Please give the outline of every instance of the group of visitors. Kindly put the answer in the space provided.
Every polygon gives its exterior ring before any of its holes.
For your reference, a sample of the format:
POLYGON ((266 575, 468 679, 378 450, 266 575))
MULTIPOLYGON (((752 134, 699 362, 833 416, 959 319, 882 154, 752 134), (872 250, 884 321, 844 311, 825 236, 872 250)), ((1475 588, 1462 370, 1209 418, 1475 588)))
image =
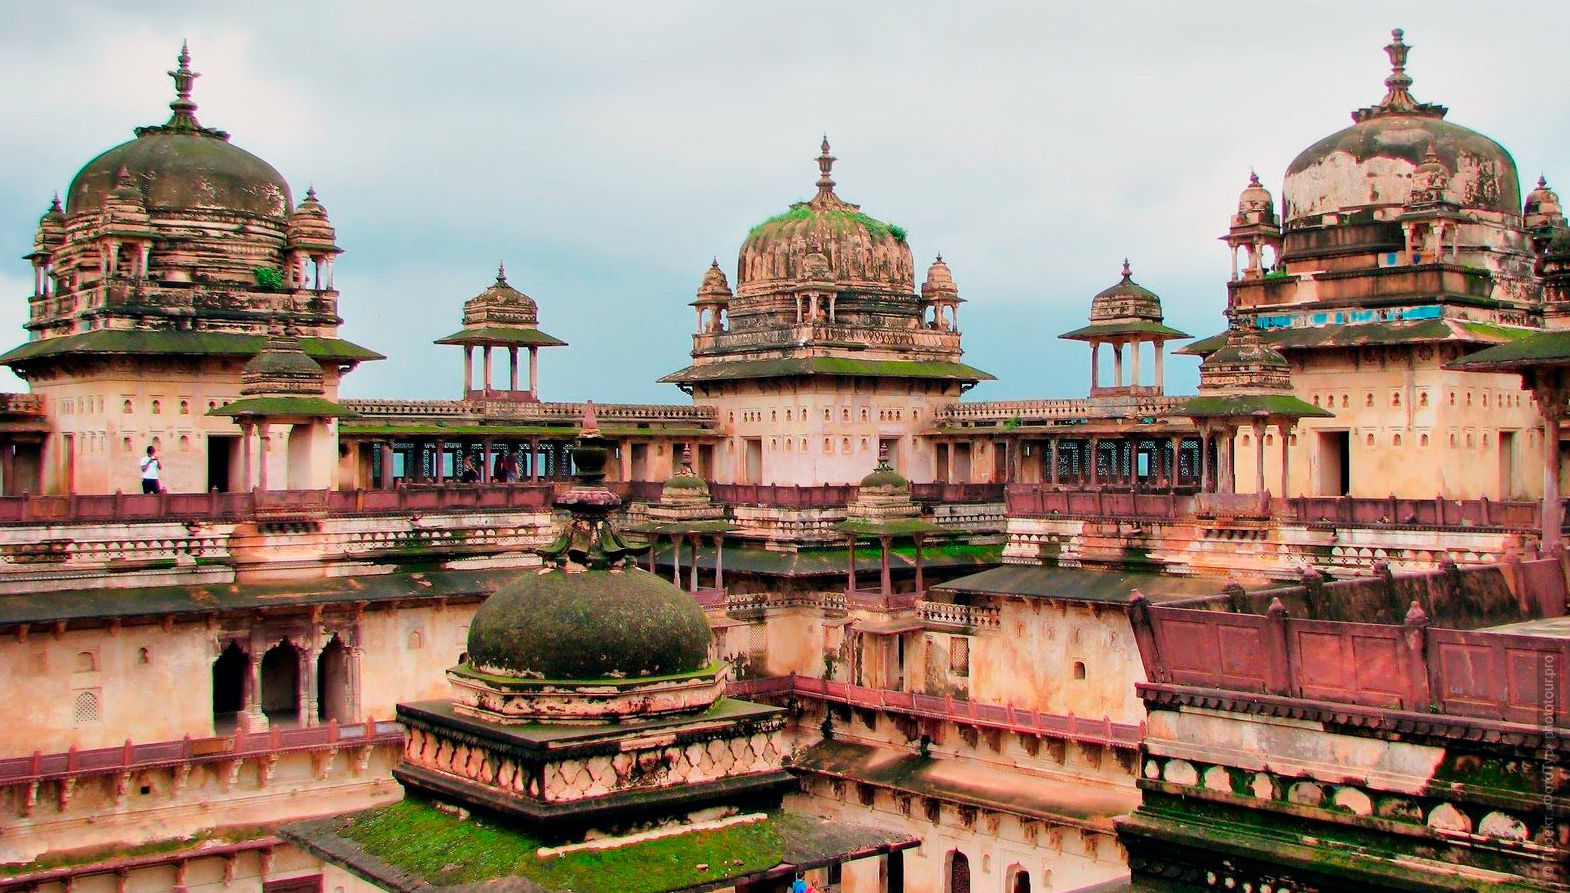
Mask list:
MULTIPOLYGON (((514 483, 521 480, 521 471, 517 453, 503 452, 496 455, 489 480, 493 483, 514 483)), ((479 483, 481 479, 480 464, 473 455, 466 455, 458 474, 458 482, 463 483, 479 483)))

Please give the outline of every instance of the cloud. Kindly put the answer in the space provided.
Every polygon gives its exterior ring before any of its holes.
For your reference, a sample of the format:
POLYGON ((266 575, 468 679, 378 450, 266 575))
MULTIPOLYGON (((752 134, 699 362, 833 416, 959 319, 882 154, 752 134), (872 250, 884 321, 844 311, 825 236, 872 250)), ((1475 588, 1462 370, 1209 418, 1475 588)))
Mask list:
MULTIPOLYGON (((711 256, 728 268, 748 227, 811 193, 817 140, 825 130, 833 140, 841 195, 909 229, 919 266, 942 249, 968 302, 961 314, 968 360, 1003 379, 973 392, 990 398, 1073 395, 1089 386, 1086 350, 1054 336, 1082 324, 1090 296, 1113 282, 1125 255, 1142 283, 1163 296, 1171 325, 1202 336, 1220 330, 1228 262, 1218 237, 1252 166, 1275 193, 1295 152, 1348 123, 1347 113, 1382 96, 1388 28, 1406 24, 1417 97, 1451 105, 1452 119, 1482 129, 1516 152, 1524 172, 1569 173, 1570 126, 1542 103, 1570 92, 1570 68, 1540 64, 1521 76, 1519 34, 1505 9, 1499 27, 1477 28, 1472 4, 1368 4, 1355 16, 1257 4, 879 3, 467 3, 387 2, 273 3, 264 17, 249 6, 216 4, 18 3, 0 44, 0 114, 18 124, 0 135, 0 240, 24 253, 46 200, 90 157, 166 114, 170 63, 182 37, 192 40, 201 119, 276 165, 297 189, 315 183, 348 250, 338 266, 346 336, 390 355, 350 376, 345 391, 360 395, 455 396, 462 382, 455 352, 429 343, 458 325, 462 301, 486 287, 499 258, 541 306, 542 327, 573 344, 542 356, 543 391, 551 398, 684 401, 682 394, 653 380, 689 360, 692 295, 711 256)), ((1537 34, 1570 26, 1570 6, 1532 9, 1537 34)), ((1173 362, 1172 387, 1192 387, 1193 361, 1173 362)))

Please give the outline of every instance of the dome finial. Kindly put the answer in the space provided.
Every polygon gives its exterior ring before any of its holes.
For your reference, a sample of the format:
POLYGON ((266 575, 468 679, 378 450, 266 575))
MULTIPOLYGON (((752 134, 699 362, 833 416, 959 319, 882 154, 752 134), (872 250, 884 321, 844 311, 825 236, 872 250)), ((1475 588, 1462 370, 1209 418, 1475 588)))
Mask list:
POLYGON ((63 213, 60 197, 58 191, 53 194, 53 198, 49 210, 52 213, 63 213))
POLYGON ((506 273, 504 261, 499 261, 496 281, 498 285, 506 285, 506 273))
POLYGON ((1262 185, 1255 170, 1251 169, 1249 177, 1249 187, 1261 187, 1262 185))
POLYGON ((1123 278, 1127 279, 1131 278, 1131 268, 1129 260, 1126 256, 1123 261, 1122 274, 1123 278))
POLYGON ((178 68, 167 73, 174 81, 177 97, 169 104, 173 114, 166 126, 177 129, 200 130, 201 126, 195 116, 197 106, 191 97, 194 80, 201 75, 190 69, 191 57, 188 48, 188 41, 182 41, 182 48, 177 58, 178 68))
POLYGON ((1392 67, 1392 71, 1385 81, 1387 93, 1381 104, 1382 109, 1393 111, 1416 111, 1419 105, 1408 91, 1413 80, 1404 72, 1410 47, 1403 42, 1404 31, 1398 28, 1392 30, 1392 42, 1384 48, 1392 67))
POLYGON ((833 189, 836 184, 831 177, 832 166, 837 159, 830 154, 830 144, 825 133, 820 148, 820 155, 816 160, 820 170, 820 177, 816 184, 818 191, 818 198, 829 198, 834 197, 833 189))

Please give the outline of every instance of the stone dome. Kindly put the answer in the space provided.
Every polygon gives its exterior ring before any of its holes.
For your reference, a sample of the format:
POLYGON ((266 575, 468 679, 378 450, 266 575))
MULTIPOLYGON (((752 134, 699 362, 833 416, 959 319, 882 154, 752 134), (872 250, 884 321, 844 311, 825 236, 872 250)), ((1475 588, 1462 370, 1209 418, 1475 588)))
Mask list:
POLYGON ((1132 280, 1130 264, 1125 257, 1120 281, 1095 295, 1091 303, 1090 318, 1092 322, 1121 319, 1146 319, 1160 322, 1163 318, 1160 297, 1132 280))
POLYGON ((533 326, 538 324, 538 305, 534 299, 509 284, 504 263, 499 263, 495 281, 483 291, 464 303, 463 322, 465 326, 494 325, 514 325, 533 326))
POLYGON ((1245 215, 1254 212, 1273 212, 1274 201, 1272 195, 1262 184, 1258 177, 1256 172, 1251 171, 1248 185, 1239 195, 1238 212, 1245 215))
POLYGON ((270 336, 264 348, 249 360, 242 369, 240 392, 242 396, 276 395, 287 394, 318 396, 325 392, 323 372, 318 362, 305 354, 296 336, 270 336))
POLYGON ((1277 351, 1264 342, 1256 323, 1252 320, 1233 319, 1225 345, 1202 360, 1200 367, 1200 390, 1204 392, 1219 391, 1236 393, 1291 391, 1291 370, 1289 362, 1277 351))
POLYGON ((818 161, 821 173, 814 199, 792 205, 789 210, 753 228, 739 251, 737 295, 761 295, 792 287, 805 280, 823 281, 830 278, 839 288, 915 295, 914 263, 903 229, 863 214, 858 205, 843 201, 834 192, 835 182, 829 176, 834 161, 825 138, 818 161))
POLYGON ((1526 228, 1533 230, 1543 227, 1550 227, 1563 224, 1565 219, 1561 202, 1556 192, 1549 187, 1545 177, 1540 176, 1534 189, 1528 193, 1524 203, 1523 216, 1526 228))
POLYGON ((711 266, 705 273, 698 289, 696 304, 726 304, 733 296, 724 272, 720 267, 716 258, 711 262, 711 266))
POLYGON ((225 132, 201 126, 195 118, 196 105, 190 98, 190 88, 197 74, 189 70, 190 53, 182 46, 179 69, 170 73, 176 82, 177 98, 170 105, 174 113, 167 124, 137 128, 136 138, 108 150, 87 163, 74 178, 67 192, 66 212, 96 211, 116 187, 117 177, 122 168, 130 174, 150 212, 202 209, 228 211, 285 221, 293 204, 289 187, 280 173, 264 160, 230 143, 225 132))
POLYGON ((53 199, 49 208, 40 218, 34 241, 34 251, 40 253, 51 253, 64 243, 66 218, 58 196, 53 199))
POLYGON ((467 647, 469 663, 479 672, 506 676, 552 680, 636 679, 698 672, 707 666, 711 632, 702 610, 691 597, 665 580, 633 566, 619 569, 573 571, 559 568, 527 573, 502 587, 481 605, 470 624, 467 647))
POLYGON ((1451 174, 1450 188, 1460 207, 1515 217, 1521 210, 1520 188, 1515 162, 1507 150, 1489 137, 1444 119, 1445 107, 1415 101, 1407 90, 1412 80, 1404 73, 1407 48, 1398 29, 1392 44, 1386 47, 1394 70, 1386 82, 1388 92, 1381 104, 1353 112, 1354 124, 1324 138, 1302 151, 1287 168, 1284 186, 1285 224, 1313 225, 1321 214, 1400 206, 1407 200, 1414 174, 1430 148, 1451 174))
POLYGON ((958 290, 950 268, 943 259, 942 255, 938 254, 928 270, 920 292, 924 300, 958 300, 958 290))

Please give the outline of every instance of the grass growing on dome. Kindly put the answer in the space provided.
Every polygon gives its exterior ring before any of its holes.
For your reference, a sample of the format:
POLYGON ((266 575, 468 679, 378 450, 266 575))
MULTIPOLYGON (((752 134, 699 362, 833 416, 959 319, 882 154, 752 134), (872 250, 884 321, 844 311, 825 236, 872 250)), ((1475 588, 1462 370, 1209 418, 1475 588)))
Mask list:
POLYGON ((360 845, 367 853, 441 888, 510 877, 524 877, 548 889, 584 893, 659 893, 754 873, 774 867, 784 860, 786 847, 780 828, 796 820, 778 813, 763 821, 689 833, 603 850, 584 850, 542 859, 536 852, 543 842, 478 813, 465 819, 437 810, 429 801, 411 796, 398 803, 347 817, 340 829, 342 836, 360 845))
POLYGON ((835 224, 837 229, 842 231, 853 225, 862 226, 873 239, 891 239, 902 243, 906 241, 907 231, 902 227, 880 221, 856 210, 838 209, 814 210, 807 202, 791 206, 786 212, 770 218, 756 225, 749 231, 748 240, 754 239, 770 226, 795 221, 804 221, 816 217, 835 224))

